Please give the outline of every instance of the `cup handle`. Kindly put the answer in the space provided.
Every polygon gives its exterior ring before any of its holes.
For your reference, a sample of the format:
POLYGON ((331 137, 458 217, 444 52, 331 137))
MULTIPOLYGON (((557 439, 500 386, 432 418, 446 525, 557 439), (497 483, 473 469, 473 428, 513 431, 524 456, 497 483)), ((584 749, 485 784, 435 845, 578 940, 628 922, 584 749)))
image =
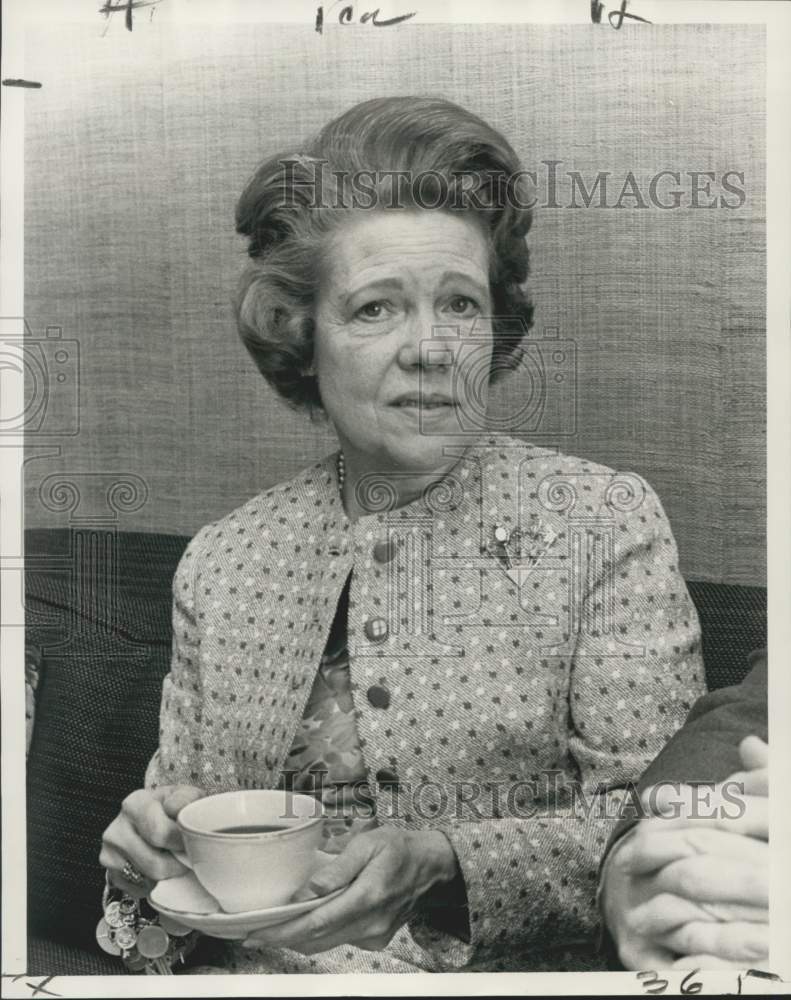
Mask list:
POLYGON ((182 851, 171 851, 172 855, 183 865, 189 870, 194 871, 193 866, 190 861, 186 853, 182 851))

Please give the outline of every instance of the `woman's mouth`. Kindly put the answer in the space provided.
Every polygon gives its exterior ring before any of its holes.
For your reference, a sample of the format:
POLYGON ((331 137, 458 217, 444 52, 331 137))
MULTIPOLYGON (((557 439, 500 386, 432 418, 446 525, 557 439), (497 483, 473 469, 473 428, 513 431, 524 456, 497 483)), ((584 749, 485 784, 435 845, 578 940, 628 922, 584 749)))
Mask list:
POLYGON ((447 397, 439 395, 410 395, 412 394, 399 397, 390 404, 399 408, 422 410, 432 410, 453 408, 454 405, 451 399, 447 397))
POLYGON ((393 405, 403 408, 437 409, 450 407, 451 403, 441 402, 433 402, 410 400, 406 400, 393 405))

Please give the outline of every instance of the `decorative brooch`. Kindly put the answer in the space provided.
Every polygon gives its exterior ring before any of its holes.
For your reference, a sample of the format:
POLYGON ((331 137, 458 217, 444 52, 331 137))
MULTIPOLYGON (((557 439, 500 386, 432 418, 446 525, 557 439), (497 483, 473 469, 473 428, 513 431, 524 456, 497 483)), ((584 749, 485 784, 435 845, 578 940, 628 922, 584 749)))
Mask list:
POLYGON ((494 524, 486 548, 488 553, 502 563, 511 579, 520 586, 526 576, 557 540, 558 534, 549 526, 544 524, 537 514, 532 514, 527 525, 522 528, 517 527, 510 531, 505 526, 494 524))

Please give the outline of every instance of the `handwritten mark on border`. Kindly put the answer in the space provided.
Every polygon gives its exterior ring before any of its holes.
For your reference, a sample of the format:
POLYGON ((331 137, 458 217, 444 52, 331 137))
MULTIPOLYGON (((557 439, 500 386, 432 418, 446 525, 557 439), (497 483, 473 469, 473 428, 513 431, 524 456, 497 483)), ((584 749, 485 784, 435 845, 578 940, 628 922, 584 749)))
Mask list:
MULTIPOLYGON (((641 982, 644 992, 650 995, 663 995, 670 984, 670 979, 660 978, 655 970, 636 972, 637 977, 641 982)), ((693 969, 684 976, 679 987, 679 992, 682 996, 695 995, 701 992, 703 985, 700 969, 693 969)), ((743 992, 744 980, 751 977, 774 982, 786 982, 779 975, 756 969, 748 969, 743 972, 739 972, 737 978, 737 990, 735 995, 741 996, 743 992)), ((666 974, 673 970, 665 969, 666 974)))
MULTIPOLYGON (((47 976, 41 978, 40 982, 27 981, 25 984, 31 991, 31 997, 41 996, 60 997, 63 995, 51 990, 45 988, 55 980, 56 976, 47 976)), ((2 974, 2 979, 9 979, 13 982, 17 982, 21 980, 27 979, 27 974, 21 974, 17 975, 11 974, 2 974)))
POLYGON ((125 12, 125 25, 127 31, 133 31, 133 14, 135 9, 147 7, 151 7, 151 17, 153 17, 154 10, 162 0, 105 0, 103 6, 99 9, 99 13, 103 15, 109 21, 111 15, 120 12, 125 12))
MULTIPOLYGON (((370 22, 374 27, 387 27, 403 23, 416 15, 418 11, 414 11, 382 20, 379 20, 380 9, 378 8, 373 11, 363 12, 359 18, 359 24, 366 24, 370 22)), ((353 3, 347 3, 337 15, 338 23, 342 25, 352 24, 355 15, 353 3)), ((315 22, 315 31, 322 35, 325 21, 325 9, 323 4, 317 7, 315 22)), ((334 0, 327 9, 328 16, 341 0, 334 0)))
MULTIPOLYGON (((627 12, 627 8, 628 0, 621 0, 620 8, 617 10, 610 10, 608 13, 608 20, 612 28, 619 31, 625 19, 630 19, 643 23, 650 24, 651 22, 639 15, 627 12)), ((604 4, 601 0, 591 0, 590 9, 591 21, 595 24, 600 24, 601 21, 604 4)))

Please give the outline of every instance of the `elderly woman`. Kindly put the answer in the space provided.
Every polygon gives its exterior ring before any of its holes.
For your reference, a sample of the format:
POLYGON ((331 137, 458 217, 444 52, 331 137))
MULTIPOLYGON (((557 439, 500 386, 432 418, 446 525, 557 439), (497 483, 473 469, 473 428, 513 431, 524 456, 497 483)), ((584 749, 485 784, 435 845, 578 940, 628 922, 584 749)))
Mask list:
POLYGON ((697 617, 682 580, 672 533, 657 497, 644 480, 503 435, 489 435, 483 417, 490 382, 520 363, 520 341, 530 326, 525 236, 532 221, 519 160, 507 141, 483 120, 447 101, 401 97, 363 102, 328 124, 311 144, 263 162, 241 197, 236 218, 252 259, 237 296, 240 336, 266 379, 294 407, 326 415, 338 435, 340 450, 197 532, 174 577, 174 653, 162 696, 160 744, 146 775, 146 787, 130 796, 105 834, 101 858, 111 886, 141 898, 157 880, 184 872, 170 851, 181 846, 174 815, 192 797, 237 788, 312 788, 328 807, 327 845, 338 857, 314 882, 319 894, 345 889, 310 912, 230 946, 211 971, 300 972, 558 968, 553 951, 595 941, 597 868, 623 793, 677 729, 704 688, 697 617))

